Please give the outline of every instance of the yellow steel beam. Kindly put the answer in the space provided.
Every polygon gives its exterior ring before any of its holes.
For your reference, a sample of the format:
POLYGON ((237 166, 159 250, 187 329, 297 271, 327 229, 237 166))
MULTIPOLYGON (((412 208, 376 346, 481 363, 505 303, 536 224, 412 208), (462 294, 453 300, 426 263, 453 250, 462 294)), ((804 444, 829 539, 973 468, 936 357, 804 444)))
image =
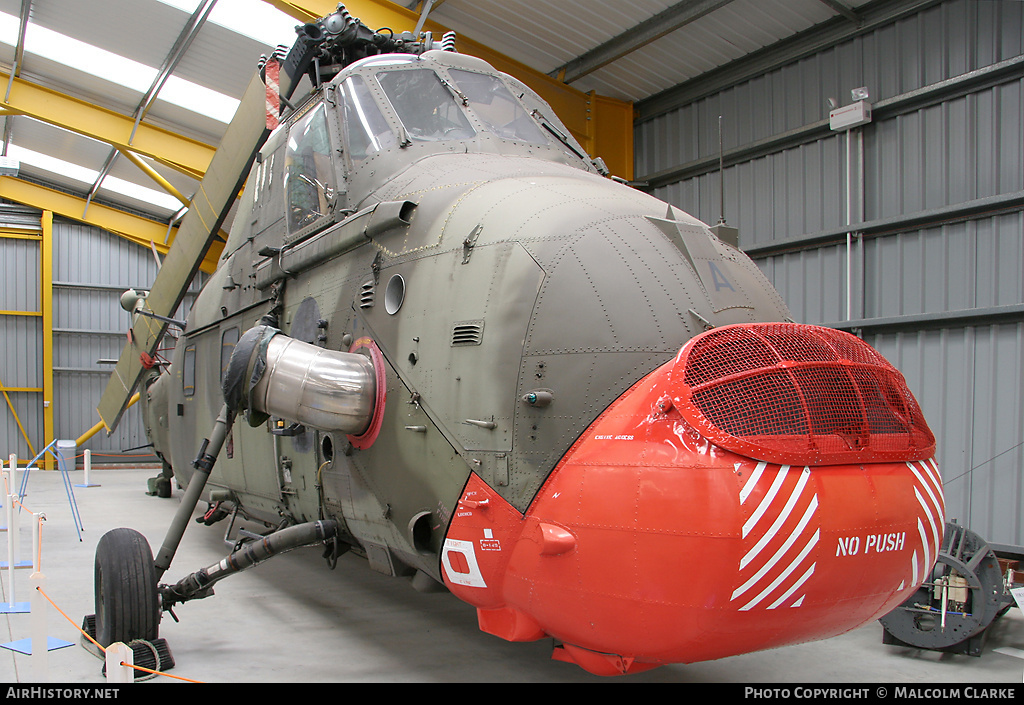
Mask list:
MULTIPOLYGON (((166 191, 177 199, 185 206, 190 206, 190 200, 139 156, 129 150, 124 150, 120 152, 166 191)), ((221 229, 218 234, 225 243, 228 238, 228 233, 221 229)))
MULTIPOLYGON (((84 443, 101 430, 110 430, 102 419, 76 439, 76 446, 82 446, 84 443)), ((140 399, 140 393, 136 392, 129 401, 125 408, 129 408, 140 399)))
MULTIPOLYGON (((459 50, 485 60, 497 69, 516 77, 532 88, 548 103, 591 156, 601 156, 613 174, 629 180, 633 179, 633 103, 585 93, 493 50, 481 43, 460 35, 456 43, 459 50)), ((417 13, 385 0, 347 0, 344 4, 350 13, 371 28, 389 27, 398 32, 415 27, 419 17, 417 13)), ((336 11, 338 0, 263 0, 302 22, 308 22, 336 11)), ((431 20, 429 16, 424 28, 438 39, 449 29, 431 20)))
POLYGON ((40 390, 21 388, 7 388, 3 386, 2 380, 0 380, 0 390, 19 429, 29 449, 32 456, 35 456, 34 448, 24 428, 9 396, 7 392, 24 391, 42 391, 40 390))
POLYGON ((0 239, 15 239, 40 240, 41 236, 38 231, 28 230, 5 230, 0 232, 0 239))
MULTIPOLYGON (((54 388, 53 355, 53 238, 52 230, 53 212, 44 210, 41 217, 42 231, 40 258, 40 277, 42 324, 42 342, 43 408, 44 436, 42 446, 46 447, 54 438, 54 388)), ((44 453, 44 470, 53 470, 53 455, 44 453)))
MULTIPOLYGON (((129 149, 137 153, 152 157, 161 163, 193 178, 201 179, 215 151, 214 147, 143 122, 136 128, 133 118, 18 78, 14 78, 7 102, 0 100, 0 107, 16 115, 25 115, 101 141, 119 149, 129 149)), ((9 73, 0 72, 0 83, 6 84, 10 79, 9 73)))
POLYGON ((128 159, 172 196, 179 200, 183 205, 188 206, 190 203, 189 199, 140 157, 130 150, 125 149, 118 151, 128 159))
MULTIPOLYGON (((167 255, 170 243, 165 241, 167 225, 100 204, 91 202, 86 212, 86 201, 79 197, 8 176, 1 176, 0 181, 0 197, 57 214, 64 217, 104 229, 148 248, 153 247, 162 255, 167 255)), ((201 266, 202 271, 209 273, 214 271, 223 247, 222 243, 214 242, 201 266)))

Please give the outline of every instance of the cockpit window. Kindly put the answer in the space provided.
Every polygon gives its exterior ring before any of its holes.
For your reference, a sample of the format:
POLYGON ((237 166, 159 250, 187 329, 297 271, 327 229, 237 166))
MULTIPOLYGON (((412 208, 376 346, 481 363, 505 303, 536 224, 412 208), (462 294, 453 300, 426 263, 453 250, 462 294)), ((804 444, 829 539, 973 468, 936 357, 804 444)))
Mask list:
POLYGON ((351 76, 342 83, 343 103, 349 143, 349 154, 353 161, 360 161, 376 152, 395 146, 397 142, 385 118, 374 101, 368 88, 360 76, 351 76))
POLYGON ((410 139, 435 141, 464 139, 472 137, 475 133, 468 119, 457 103, 454 92, 443 84, 440 78, 431 70, 416 69, 382 72, 377 75, 377 79, 398 115, 410 139))
POLYGON ((286 182, 289 210, 289 230, 293 232, 307 226, 328 213, 334 193, 333 188, 334 177, 324 104, 322 103, 293 125, 289 134, 286 158, 286 182))
POLYGON ((490 132, 502 138, 518 140, 538 144, 546 144, 547 140, 542 131, 502 82, 497 77, 470 71, 451 69, 449 72, 459 89, 469 101, 469 106, 485 125, 490 132))

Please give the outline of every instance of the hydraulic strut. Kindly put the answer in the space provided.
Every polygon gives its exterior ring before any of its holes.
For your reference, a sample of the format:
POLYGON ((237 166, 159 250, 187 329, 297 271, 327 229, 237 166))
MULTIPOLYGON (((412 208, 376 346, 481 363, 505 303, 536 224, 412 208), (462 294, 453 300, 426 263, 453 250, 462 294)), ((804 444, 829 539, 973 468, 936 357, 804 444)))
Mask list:
POLYGON ((197 571, 183 578, 172 586, 160 585, 162 608, 168 612, 176 604, 209 596, 215 583, 231 575, 238 573, 272 557, 295 548, 328 540, 337 535, 339 524, 332 520, 321 520, 291 526, 246 543, 217 563, 197 571))
POLYGON ((205 439, 193 464, 195 471, 189 483, 155 560, 156 577, 157 581, 169 567, 186 528, 203 491, 224 442, 235 418, 235 413, 225 404, 221 409, 209 438, 205 439))

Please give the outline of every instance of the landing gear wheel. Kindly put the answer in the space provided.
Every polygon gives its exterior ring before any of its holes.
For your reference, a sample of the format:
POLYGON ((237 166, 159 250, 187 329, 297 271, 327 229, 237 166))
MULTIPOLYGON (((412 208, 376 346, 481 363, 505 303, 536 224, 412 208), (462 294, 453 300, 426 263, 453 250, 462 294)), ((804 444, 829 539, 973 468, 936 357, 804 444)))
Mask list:
POLYGON ((96 639, 104 648, 115 642, 128 643, 137 639, 152 641, 158 638, 160 607, 154 562, 149 544, 143 535, 133 529, 119 528, 107 532, 100 540, 96 548, 94 578, 96 639))

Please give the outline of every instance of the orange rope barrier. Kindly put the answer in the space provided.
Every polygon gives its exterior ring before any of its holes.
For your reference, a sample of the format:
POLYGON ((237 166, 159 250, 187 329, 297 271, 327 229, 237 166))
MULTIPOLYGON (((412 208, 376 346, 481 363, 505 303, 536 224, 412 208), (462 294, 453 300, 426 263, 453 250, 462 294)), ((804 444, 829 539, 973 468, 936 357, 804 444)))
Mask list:
MULTIPOLYGON (((40 537, 36 565, 41 567, 41 547, 42 549, 41 533, 42 521, 45 519, 45 515, 40 514, 39 517, 40 537)), ((37 515, 20 501, 21 497, 12 497, 12 507, 19 507, 27 511, 34 516, 37 515)), ((3 478, 4 484, 5 494, 9 496, 10 494, 7 482, 7 477, 5 474, 3 478)))
POLYGON ((57 606, 42 589, 36 587, 35 589, 67 620, 84 636, 91 642, 96 645, 99 649, 105 653, 106 649, 93 639, 89 634, 84 631, 57 606))
MULTIPOLYGON (((87 639, 95 645, 105 654, 107 650, 81 628, 49 598, 44 591, 37 587, 35 589, 68 621, 87 639)), ((156 675, 161 675, 192 683, 202 683, 202 682, 163 672, 155 671, 144 667, 131 665, 135 670, 141 671, 156 675)), ((125 666, 130 665, 120 661, 120 666, 125 666)))
POLYGON ((139 666, 127 664, 123 661, 118 664, 121 666, 129 666, 134 669, 156 675, 161 675, 192 683, 202 683, 202 681, 198 681, 166 673, 153 670, 139 666))
MULTIPOLYGON (((106 654, 106 649, 87 633, 83 630, 40 588, 34 588, 78 631, 101 651, 106 654)), ((201 683, 203 682, 163 672, 153 670, 140 666, 131 665, 133 669, 155 675, 161 675, 192 683, 201 683)), ((40 539, 38 543, 37 564, 41 568, 42 539, 41 535, 42 525, 45 515, 40 514, 38 519, 40 530, 40 539)), ((12 507, 16 505, 35 515, 19 499, 14 497, 12 507)), ((3 479, 5 490, 8 495, 7 476, 3 475, 3 479)), ((120 662, 120 666, 130 665, 120 662)))

